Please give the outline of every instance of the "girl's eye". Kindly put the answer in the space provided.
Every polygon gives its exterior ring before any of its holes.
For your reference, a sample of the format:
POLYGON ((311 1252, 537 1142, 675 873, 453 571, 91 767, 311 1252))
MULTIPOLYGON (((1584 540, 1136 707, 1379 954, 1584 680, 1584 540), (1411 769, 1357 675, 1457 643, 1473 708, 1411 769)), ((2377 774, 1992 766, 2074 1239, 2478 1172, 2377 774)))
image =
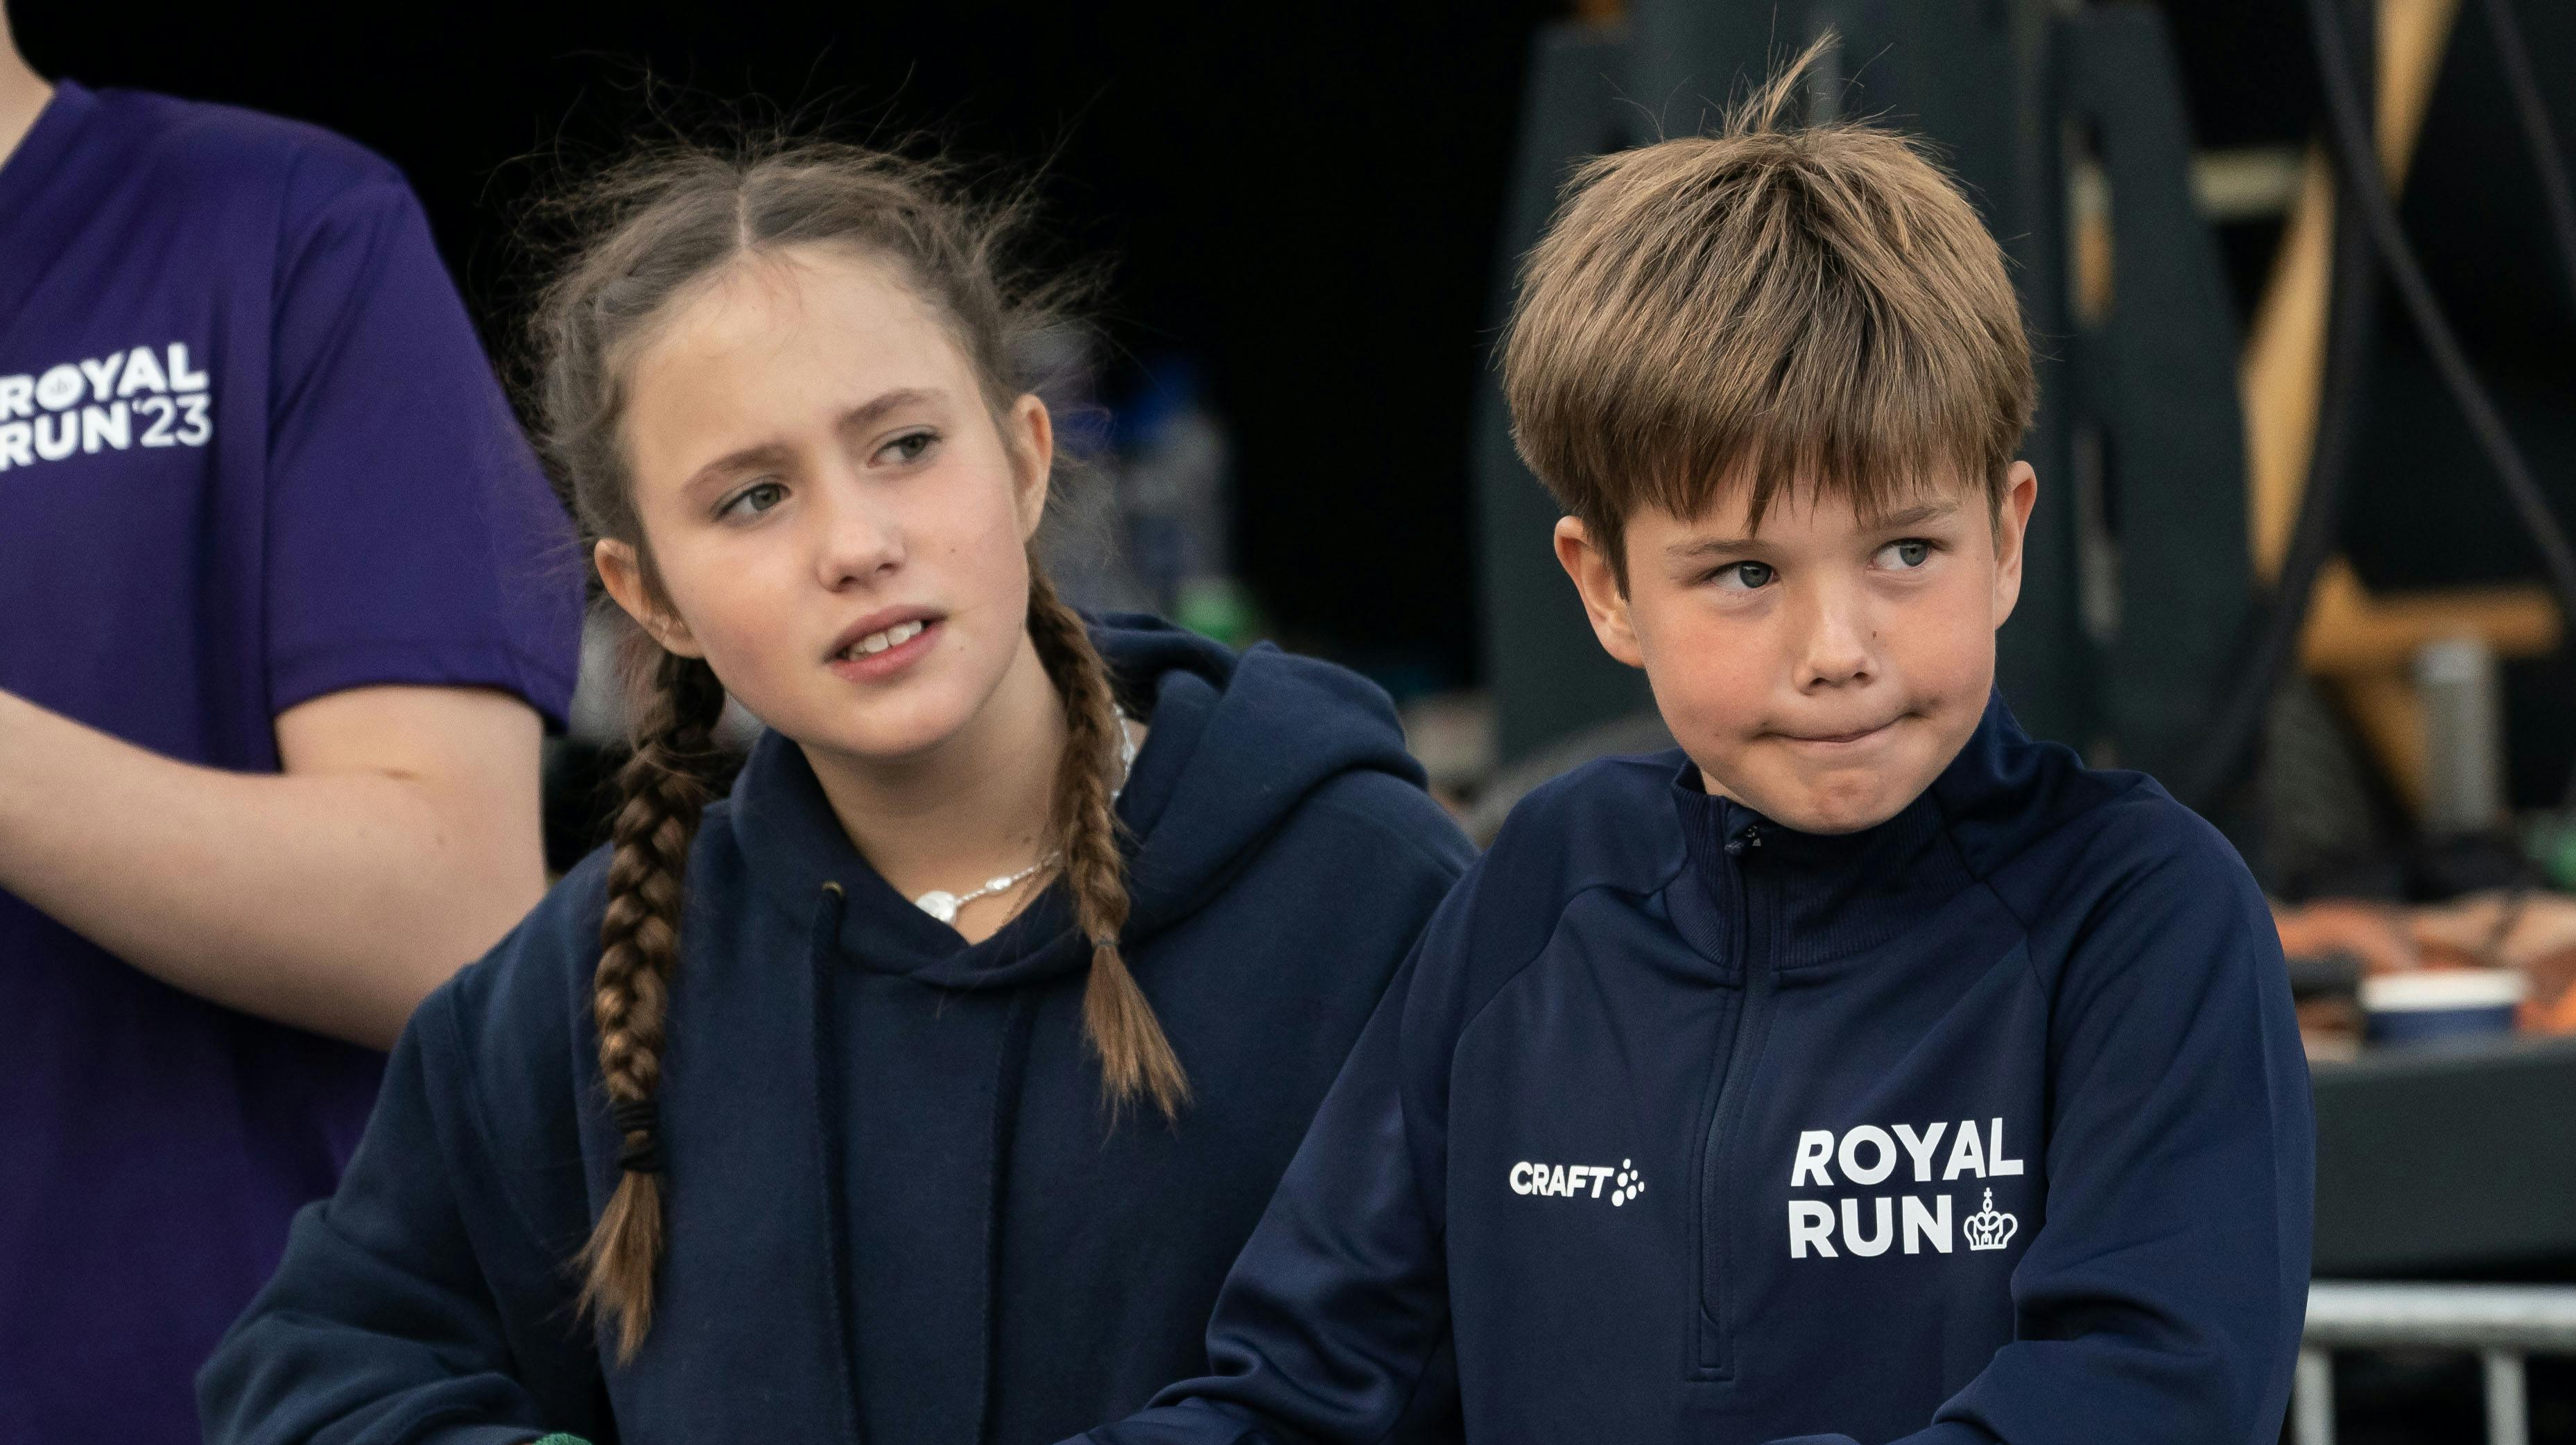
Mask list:
POLYGON ((890 441, 881 451, 880 455, 892 454, 896 461, 906 463, 916 461, 930 450, 937 440, 936 432, 922 431, 907 434, 890 441))
POLYGON ((1902 569, 1909 570, 1921 567, 1928 559, 1931 543, 1921 539, 1904 539, 1888 544, 1882 551, 1882 555, 1893 555, 1902 569))
POLYGON ((1765 563, 1747 561, 1727 565, 1718 569, 1711 579, 1723 583, 1732 578, 1738 585, 1727 590, 1756 590, 1769 584, 1776 576, 1776 570, 1765 563))
POLYGON ((734 496, 719 511, 719 516, 750 516, 765 512, 784 500, 787 492, 783 485, 773 482, 762 482, 745 489, 734 496))

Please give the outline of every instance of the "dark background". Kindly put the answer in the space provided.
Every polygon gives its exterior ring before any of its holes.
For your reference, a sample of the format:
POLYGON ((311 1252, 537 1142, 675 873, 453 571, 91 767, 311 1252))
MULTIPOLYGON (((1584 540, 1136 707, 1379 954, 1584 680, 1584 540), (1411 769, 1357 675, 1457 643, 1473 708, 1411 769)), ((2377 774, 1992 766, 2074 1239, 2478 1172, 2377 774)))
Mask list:
MULTIPOLYGON (((1238 563, 1283 640, 1362 665, 1403 690, 1468 684, 1478 675, 1467 436, 1474 388, 1488 384, 1489 300, 1524 57, 1535 26, 1570 12, 1568 0, 1458 5, 1331 4, 1290 7, 1167 4, 771 5, 459 3, 353 9, 8 0, 21 45, 42 72, 242 104, 319 123, 363 141, 407 170, 494 349, 507 352, 526 271, 513 251, 514 215, 534 193, 654 123, 645 76, 683 113, 757 96, 777 116, 880 142, 936 133, 956 156, 1040 175, 1056 260, 1112 263, 1104 320, 1123 357, 1104 390, 1114 404, 1140 362, 1176 352, 1193 358, 1236 438, 1238 563)), ((2501 387, 2550 412, 2564 394, 2567 315, 2507 111, 2476 81, 2484 39, 2474 2, 2463 6, 2453 65, 2427 131, 2407 210, 2438 287, 2501 387)), ((2358 477, 2349 549, 2373 582, 2444 581, 2535 572, 2444 402, 2419 380, 2401 390, 2400 465, 2465 473, 2437 507, 2406 476, 2358 477)), ((2234 146, 2304 140, 2319 103, 2297 0, 2167 0, 2201 145, 2234 146)), ((2222 230, 2240 317, 2265 275, 2278 226, 2260 222, 2222 230)), ((2526 437, 2544 471, 2562 460, 2555 437, 2526 437)), ((2400 324, 2387 342, 2400 372, 2414 351, 2400 324)), ((2553 25, 2523 6, 2546 62, 2553 25)), ((1672 118, 1699 108, 1669 96, 1650 107, 1672 118)))
POLYGON ((1109 335, 1134 363, 1174 351, 1192 356, 1237 439, 1238 562, 1285 638, 1448 686, 1467 682, 1474 640, 1464 452, 1469 400, 1486 358, 1482 326, 1523 53, 1534 25, 1563 7, 1520 0, 1442 11, 1367 3, 1269 8, 1219 5, 768 5, 449 3, 304 11, 292 7, 9 0, 20 45, 40 72, 231 102, 311 121, 356 138, 404 167, 492 344, 512 340, 515 211, 567 162, 595 159, 653 119, 638 84, 648 72, 682 110, 756 95, 790 117, 881 142, 935 130, 957 156, 1043 173, 1041 185, 1062 260, 1110 260, 1109 335))

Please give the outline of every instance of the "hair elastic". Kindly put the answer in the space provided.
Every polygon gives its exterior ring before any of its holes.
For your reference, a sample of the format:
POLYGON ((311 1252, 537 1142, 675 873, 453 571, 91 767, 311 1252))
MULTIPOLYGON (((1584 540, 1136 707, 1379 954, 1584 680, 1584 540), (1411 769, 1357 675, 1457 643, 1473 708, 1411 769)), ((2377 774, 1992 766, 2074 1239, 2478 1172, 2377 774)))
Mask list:
POLYGON ((661 1173, 663 1168, 659 1147, 657 1102, 648 1099, 619 1102, 612 1106, 611 1113, 615 1126, 625 1141, 617 1160, 620 1170, 636 1173, 661 1173))

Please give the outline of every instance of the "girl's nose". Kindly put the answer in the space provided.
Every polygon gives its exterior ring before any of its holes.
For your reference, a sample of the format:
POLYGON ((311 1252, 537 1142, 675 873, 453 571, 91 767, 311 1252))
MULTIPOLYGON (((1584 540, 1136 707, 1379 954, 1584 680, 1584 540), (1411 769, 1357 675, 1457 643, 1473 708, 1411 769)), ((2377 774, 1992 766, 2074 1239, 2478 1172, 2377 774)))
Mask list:
POLYGON ((818 504, 809 511, 818 532, 814 542, 818 579, 828 591, 870 583, 899 568, 905 557, 904 532, 892 512, 847 479, 826 478, 818 488, 818 504))

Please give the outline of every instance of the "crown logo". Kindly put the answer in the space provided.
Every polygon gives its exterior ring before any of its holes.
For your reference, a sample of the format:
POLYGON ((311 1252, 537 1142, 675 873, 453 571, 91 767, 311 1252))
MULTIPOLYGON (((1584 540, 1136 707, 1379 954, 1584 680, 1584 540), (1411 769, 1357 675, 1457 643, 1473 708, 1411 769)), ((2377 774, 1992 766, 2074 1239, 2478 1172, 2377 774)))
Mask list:
POLYGON ((1985 1190, 1981 1211, 1963 1220, 1962 1231, 1969 1250, 1976 1251, 2000 1250, 2004 1248, 2017 1233, 2018 1221, 2014 1214, 1995 1211, 1991 1188, 1985 1190))

